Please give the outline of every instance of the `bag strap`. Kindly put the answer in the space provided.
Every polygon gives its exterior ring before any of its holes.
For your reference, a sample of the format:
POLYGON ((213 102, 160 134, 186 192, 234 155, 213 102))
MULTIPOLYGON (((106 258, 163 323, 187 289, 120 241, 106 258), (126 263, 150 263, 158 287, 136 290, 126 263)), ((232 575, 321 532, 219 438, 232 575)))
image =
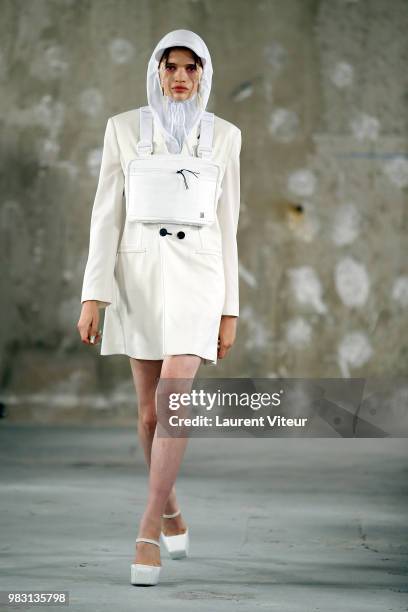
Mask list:
POLYGON ((213 144, 214 124, 214 113, 204 111, 202 115, 201 122, 199 144, 197 148, 197 156, 200 157, 207 158, 211 157, 212 153, 213 144))
POLYGON ((140 139, 136 146, 138 154, 143 157, 152 154, 153 150, 153 116, 151 110, 149 106, 145 106, 140 108, 139 114, 140 120, 140 139))
MULTIPOLYGON (((136 146, 137 151, 139 156, 144 157, 152 154, 153 150, 153 116, 149 105, 139 108, 140 138, 136 146)), ((200 125, 200 134, 199 143, 197 149, 197 157, 208 158, 212 155, 214 127, 214 113, 204 111, 201 118, 200 125)))

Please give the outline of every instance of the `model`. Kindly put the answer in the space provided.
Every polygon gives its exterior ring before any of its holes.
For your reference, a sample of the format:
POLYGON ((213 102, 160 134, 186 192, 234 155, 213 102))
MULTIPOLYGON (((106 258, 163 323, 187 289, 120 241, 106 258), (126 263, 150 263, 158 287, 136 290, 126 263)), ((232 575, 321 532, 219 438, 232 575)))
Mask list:
POLYGON ((156 392, 160 379, 194 379, 200 364, 215 364, 226 355, 235 341, 239 304, 237 233, 240 202, 240 166, 241 132, 238 127, 206 110, 211 88, 213 70, 208 48, 200 36, 188 30, 175 30, 163 37, 154 50, 147 69, 147 106, 114 115, 107 122, 99 180, 91 217, 89 251, 81 295, 82 309, 77 328, 85 345, 101 342, 101 355, 122 354, 129 356, 138 402, 138 430, 149 471, 149 492, 146 508, 139 526, 135 560, 131 567, 131 584, 157 584, 160 572, 160 537, 173 559, 188 554, 189 534, 176 500, 175 481, 188 438, 158 437, 156 425, 156 392), (106 308, 102 335, 99 329, 99 308, 106 308))

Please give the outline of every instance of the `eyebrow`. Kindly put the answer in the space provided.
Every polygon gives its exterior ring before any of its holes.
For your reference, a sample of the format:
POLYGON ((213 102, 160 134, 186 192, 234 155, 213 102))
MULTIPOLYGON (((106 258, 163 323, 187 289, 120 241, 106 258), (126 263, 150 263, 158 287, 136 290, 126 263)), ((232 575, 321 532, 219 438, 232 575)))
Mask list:
MULTIPOLYGON (((166 61, 166 66, 169 65, 176 65, 178 64, 174 62, 170 62, 166 61)), ((197 63, 191 62, 184 65, 187 66, 195 66, 196 64, 197 63)), ((182 65, 184 64, 179 64, 182 65)))

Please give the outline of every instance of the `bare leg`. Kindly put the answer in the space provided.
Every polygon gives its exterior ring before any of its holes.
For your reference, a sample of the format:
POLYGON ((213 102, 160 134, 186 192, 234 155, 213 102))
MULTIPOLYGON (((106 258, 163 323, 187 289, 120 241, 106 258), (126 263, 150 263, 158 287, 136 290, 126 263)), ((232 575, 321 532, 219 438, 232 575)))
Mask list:
MULTIPOLYGON (((151 455, 151 449, 157 422, 156 407, 156 391, 160 376, 163 360, 151 360, 130 358, 130 363, 136 392, 138 400, 138 436, 143 448, 146 462, 148 469, 150 469, 151 455)), ((171 519, 162 519, 162 530, 165 535, 174 535, 186 532, 187 526, 181 514, 171 519)), ((175 485, 173 485, 163 513, 167 514, 171 514, 180 509, 177 502, 175 485)))
MULTIPOLYGON (((164 511, 176 479, 188 440, 187 438, 158 437, 156 428, 151 446, 149 480, 149 491, 146 509, 141 519, 138 536, 159 540, 161 529, 161 515, 164 511)), ((178 378, 193 379, 201 362, 201 357, 194 355, 177 355, 173 356, 166 356, 162 364, 160 376, 167 379, 178 378)), ((138 542, 136 550, 135 563, 144 563, 154 565, 160 565, 160 553, 159 548, 148 543, 138 542)))

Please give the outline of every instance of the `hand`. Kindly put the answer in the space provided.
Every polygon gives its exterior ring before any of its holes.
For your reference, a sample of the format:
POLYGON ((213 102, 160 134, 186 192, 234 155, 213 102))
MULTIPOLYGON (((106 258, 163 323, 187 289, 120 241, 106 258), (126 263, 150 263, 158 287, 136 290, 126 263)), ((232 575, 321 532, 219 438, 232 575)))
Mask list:
POLYGON ((229 315, 222 315, 220 325, 218 343, 218 359, 223 359, 233 344, 235 340, 236 334, 236 330, 238 317, 229 315))
POLYGON ((82 342, 89 345, 97 344, 100 340, 102 334, 98 331, 99 323, 99 308, 96 300, 88 300, 83 303, 80 317, 77 326, 82 342), (91 336, 96 337, 92 343, 91 336))

